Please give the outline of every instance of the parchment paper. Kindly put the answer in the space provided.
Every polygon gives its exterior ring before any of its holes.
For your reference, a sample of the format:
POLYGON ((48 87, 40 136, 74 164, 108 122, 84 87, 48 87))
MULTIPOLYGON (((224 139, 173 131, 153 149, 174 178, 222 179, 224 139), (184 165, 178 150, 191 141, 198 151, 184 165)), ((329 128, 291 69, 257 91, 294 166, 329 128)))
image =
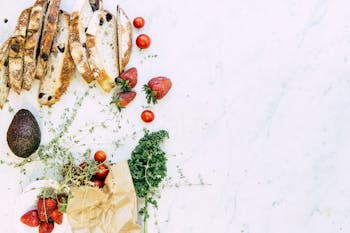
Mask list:
POLYGON ((117 164, 110 166, 110 171, 105 181, 105 185, 102 190, 95 187, 84 186, 71 189, 72 195, 68 202, 67 211, 68 217, 73 233, 141 233, 141 228, 137 223, 137 200, 136 195, 127 161, 124 161, 117 164))

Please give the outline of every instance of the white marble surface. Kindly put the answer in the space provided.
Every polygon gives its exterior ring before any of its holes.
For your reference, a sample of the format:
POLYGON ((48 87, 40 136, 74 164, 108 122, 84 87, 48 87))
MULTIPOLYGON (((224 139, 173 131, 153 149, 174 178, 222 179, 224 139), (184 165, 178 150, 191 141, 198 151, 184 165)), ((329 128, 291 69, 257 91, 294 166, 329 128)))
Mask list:
MULTIPOLYGON (((179 177, 177 164, 191 183, 198 183, 199 176, 210 185, 174 188, 166 188, 162 193, 158 215, 158 227, 150 223, 149 232, 186 233, 238 232, 243 233, 324 233, 350 232, 350 182, 347 174, 350 168, 350 144, 346 144, 350 137, 350 26, 349 1, 343 0, 234 0, 210 1, 178 0, 128 1, 119 1, 131 18, 141 15, 145 17, 147 25, 142 31, 152 36, 152 48, 143 52, 134 49, 131 63, 139 68, 141 84, 153 76, 163 74, 172 78, 174 85, 170 94, 158 105, 152 108, 156 114, 156 121, 147 127, 151 129, 167 128, 172 136, 165 146, 169 154, 169 176, 179 177), (145 58, 156 53, 158 58, 145 58)), ((23 177, 16 169, 0 166, 2 177, 0 211, 1 232, 12 232, 11 208, 23 185, 28 183, 33 178, 23 177)), ((18 12, 32 1, 16 1, 1 5, 0 17, 10 19, 8 24, 0 23, 1 41, 11 34, 18 12)), ((122 114, 133 123, 125 125, 116 138, 131 129, 139 133, 144 124, 138 119, 144 103, 143 95, 139 94, 135 102, 122 114)), ((18 98, 12 92, 9 103, 16 109, 27 105, 36 112, 38 107, 30 93, 18 98)), ((0 114, 1 157, 7 149, 4 135, 11 117, 6 108, 0 114)), ((65 98, 52 110, 55 114, 73 99, 69 97, 76 88, 84 89, 84 83, 76 79, 65 98)), ((121 158, 126 158, 136 142, 130 139, 118 152, 106 146, 108 153, 116 153, 121 158)), ((114 10, 115 1, 105 0, 106 9, 114 10)), ((64 0, 63 9, 71 10, 71 1, 64 0)), ((92 91, 99 98, 104 98, 97 88, 92 91)), ((98 114, 90 114, 91 120, 98 119, 98 114)), ((93 105, 86 104, 90 111, 93 105)), ((81 121, 87 117, 81 114, 81 121)))

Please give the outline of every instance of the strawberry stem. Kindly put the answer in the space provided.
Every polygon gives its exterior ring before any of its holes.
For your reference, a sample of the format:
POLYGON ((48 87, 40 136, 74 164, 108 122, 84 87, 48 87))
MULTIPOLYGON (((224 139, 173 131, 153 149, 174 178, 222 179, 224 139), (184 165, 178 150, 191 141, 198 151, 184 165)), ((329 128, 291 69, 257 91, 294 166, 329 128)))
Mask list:
POLYGON ((116 83, 118 86, 119 84, 123 92, 126 92, 131 90, 130 83, 129 85, 129 80, 125 80, 121 78, 120 77, 120 76, 116 78, 116 83))
POLYGON ((152 101, 153 104, 155 104, 157 103, 156 94, 157 96, 157 91, 152 90, 148 85, 144 85, 143 88, 144 91, 146 95, 147 102, 149 105, 152 101))
POLYGON ((114 96, 116 97, 113 97, 112 102, 111 100, 110 104, 115 104, 116 105, 119 112, 124 108, 126 107, 120 105, 120 98, 118 96, 114 96))

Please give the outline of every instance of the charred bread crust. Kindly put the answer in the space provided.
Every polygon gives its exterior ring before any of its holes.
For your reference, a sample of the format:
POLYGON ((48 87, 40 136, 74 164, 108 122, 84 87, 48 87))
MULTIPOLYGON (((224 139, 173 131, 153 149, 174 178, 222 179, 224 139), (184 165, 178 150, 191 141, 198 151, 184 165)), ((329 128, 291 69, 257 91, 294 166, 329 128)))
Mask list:
POLYGON ((10 39, 9 50, 8 68, 9 70, 9 84, 16 93, 20 94, 22 88, 23 76, 22 78, 23 71, 23 67, 24 47, 27 28, 28 26, 31 9, 31 7, 22 11, 18 19, 13 37, 10 39))
POLYGON ((8 39, 1 45, 0 50, 0 108, 1 110, 6 102, 9 92, 10 88, 9 87, 9 80, 8 74, 9 76, 8 60, 9 52, 10 40, 12 39, 8 39))
POLYGON ((46 14, 45 21, 42 35, 40 43, 40 53, 37 60, 36 77, 36 78, 40 80, 45 74, 48 57, 49 56, 53 41, 54 37, 56 33, 58 17, 60 12, 60 6, 61 0, 51 0, 46 14))
POLYGON ((22 89, 30 90, 33 82, 35 78, 36 68, 36 62, 37 48, 39 45, 40 37, 42 29, 45 13, 47 9, 48 4, 48 0, 37 0, 32 8, 30 17, 28 27, 25 45, 24 50, 24 63, 23 78, 23 82, 22 89))

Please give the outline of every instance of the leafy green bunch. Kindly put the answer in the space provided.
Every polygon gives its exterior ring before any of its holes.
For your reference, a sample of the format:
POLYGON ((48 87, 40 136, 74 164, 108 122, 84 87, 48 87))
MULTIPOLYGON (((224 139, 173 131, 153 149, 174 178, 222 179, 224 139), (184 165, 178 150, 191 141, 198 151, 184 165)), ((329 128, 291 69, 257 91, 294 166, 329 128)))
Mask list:
POLYGON ((142 199, 146 202, 139 212, 143 216, 144 224, 144 232, 147 232, 147 220, 149 216, 148 208, 150 204, 157 208, 157 203, 156 198, 158 189, 160 184, 167 175, 167 168, 166 164, 167 160, 165 152, 160 148, 160 144, 167 138, 169 138, 168 132, 164 130, 159 131, 150 133, 149 131, 146 131, 144 137, 140 139, 139 143, 136 147, 132 152, 131 158, 128 162, 133 180, 137 196, 142 199))

